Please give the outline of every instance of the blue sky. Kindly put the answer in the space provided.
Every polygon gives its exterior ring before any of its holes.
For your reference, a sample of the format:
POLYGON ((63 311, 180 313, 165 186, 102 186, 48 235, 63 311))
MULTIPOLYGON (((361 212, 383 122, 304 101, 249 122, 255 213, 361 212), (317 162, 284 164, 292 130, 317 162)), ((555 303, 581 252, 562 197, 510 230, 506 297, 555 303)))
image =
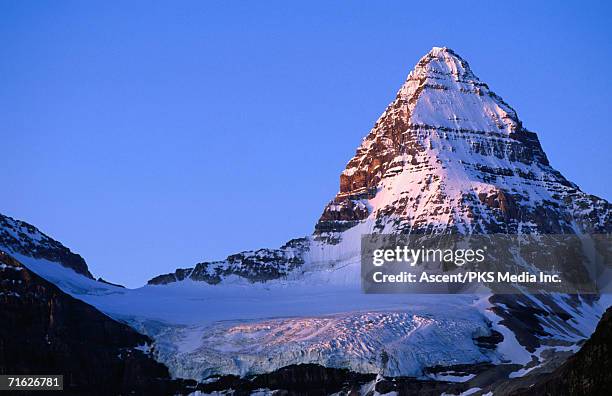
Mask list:
POLYGON ((30 222, 84 256, 94 274, 135 287, 154 275, 247 249, 278 246, 290 238, 309 234, 327 201, 337 192, 339 173, 419 58, 433 46, 450 46, 470 63, 475 73, 517 110, 526 127, 537 132, 553 166, 586 191, 610 200, 611 105, 612 11, 608 2, 512 2, 376 2, 216 2, 194 1, 168 2, 34 2, 0 1, 0 136, 2 140, 3 192, 0 196, 0 212, 30 222))

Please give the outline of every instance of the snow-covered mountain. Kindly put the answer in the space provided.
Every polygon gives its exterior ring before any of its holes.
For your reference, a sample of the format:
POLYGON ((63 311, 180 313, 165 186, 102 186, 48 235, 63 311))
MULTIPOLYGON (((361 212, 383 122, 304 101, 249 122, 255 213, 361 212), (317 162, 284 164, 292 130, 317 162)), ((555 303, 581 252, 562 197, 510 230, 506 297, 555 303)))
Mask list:
POLYGON ((192 268, 180 269, 173 274, 162 275, 151 280, 150 284, 162 284, 187 278, 214 284, 221 282, 223 277, 234 275, 253 281, 263 281, 285 277, 324 252, 324 261, 332 258, 337 250, 342 257, 359 246, 354 238, 366 233, 518 233, 569 234, 609 233, 612 225, 610 204, 604 200, 585 193, 551 167, 535 133, 524 128, 515 111, 474 75, 466 61, 449 49, 435 47, 420 60, 398 92, 395 99, 382 114, 340 176, 340 191, 325 208, 311 237, 293 240, 279 249, 265 249, 233 255, 222 261, 201 263, 192 268), (331 247, 341 243, 339 250, 331 247))
POLYGON ((332 238, 340 236, 341 232, 361 222, 368 221, 373 232, 390 233, 440 232, 455 231, 462 233, 548 233, 599 232, 610 231, 610 208, 607 202, 584 193, 550 166, 536 135, 525 128, 514 110, 474 75, 466 61, 447 48, 434 48, 420 60, 388 107, 378 120, 340 176, 340 192, 325 209, 316 227, 318 235, 332 238))
POLYGON ((245 375, 266 373, 292 364, 313 363, 360 372, 464 382, 478 379, 472 367, 515 364, 512 375, 520 378, 555 354, 571 351, 594 330, 597 320, 610 302, 608 298, 559 295, 476 296, 466 295, 364 295, 360 286, 360 238, 362 234, 518 233, 569 234, 611 233, 610 203, 585 193, 551 167, 535 134, 524 128, 515 111, 474 75, 466 61, 447 48, 434 48, 421 59, 340 175, 340 191, 323 211, 312 235, 292 240, 280 248, 242 252, 215 262, 205 262, 153 278, 146 287, 131 290, 97 282, 56 255, 42 255, 29 247, 49 242, 35 229, 11 219, 2 222, 0 245, 32 270, 70 293, 155 339, 157 359, 168 365, 173 376, 202 380, 213 375, 245 375))

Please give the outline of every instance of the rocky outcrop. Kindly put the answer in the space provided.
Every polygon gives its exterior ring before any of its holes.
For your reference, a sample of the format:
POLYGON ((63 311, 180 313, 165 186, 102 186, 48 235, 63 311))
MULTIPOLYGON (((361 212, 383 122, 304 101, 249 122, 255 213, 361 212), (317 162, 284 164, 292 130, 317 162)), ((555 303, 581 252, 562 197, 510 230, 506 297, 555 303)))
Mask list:
POLYGON ((115 286, 121 288, 125 288, 125 286, 118 284, 110 282, 106 280, 101 277, 100 276, 97 280, 97 281, 108 285, 115 286))
POLYGON ((148 337, 138 333, 128 326, 113 320, 87 304, 64 293, 56 287, 30 271, 5 252, 0 252, 0 348, 0 374, 64 374, 64 388, 68 394, 126 394, 134 392, 141 394, 168 394, 179 388, 179 384, 170 380, 167 368, 150 357, 145 351, 152 342, 148 337))
POLYGON ((612 308, 609 308, 603 316, 595 331, 578 352, 572 356, 560 367, 551 373, 535 377, 534 382, 510 394, 516 396, 538 395, 547 396, 586 396, 609 395, 612 388, 612 346, 612 308))
POLYGON ((155 285, 166 284, 187 279, 204 282, 211 284, 219 284, 226 276, 235 275, 252 282, 263 282, 284 277, 304 263, 302 256, 308 248, 308 241, 302 238, 290 241, 278 249, 263 249, 243 252, 229 256, 223 261, 197 263, 196 267, 178 269, 173 273, 160 275, 148 281, 148 285, 155 285))
POLYGON ((72 252, 66 247, 59 242, 51 238, 43 233, 35 227, 25 222, 0 214, 0 248, 10 253, 20 254, 39 259, 45 259, 52 262, 56 262, 65 267, 73 269, 74 271, 87 277, 93 279, 85 261, 81 256, 72 252))
POLYGON ((584 334, 574 327, 568 324, 576 312, 567 309, 567 307, 579 308, 583 302, 589 305, 593 305, 599 296, 593 295, 563 295, 555 299, 546 294, 527 296, 520 294, 498 294, 492 296, 489 300, 493 305, 491 310, 502 319, 500 323, 512 330, 519 343, 524 346, 530 352, 534 352, 541 344, 541 340, 551 336, 544 327, 562 329, 566 332, 580 338, 586 338, 589 334, 584 334), (564 303, 561 307, 559 300, 564 303))

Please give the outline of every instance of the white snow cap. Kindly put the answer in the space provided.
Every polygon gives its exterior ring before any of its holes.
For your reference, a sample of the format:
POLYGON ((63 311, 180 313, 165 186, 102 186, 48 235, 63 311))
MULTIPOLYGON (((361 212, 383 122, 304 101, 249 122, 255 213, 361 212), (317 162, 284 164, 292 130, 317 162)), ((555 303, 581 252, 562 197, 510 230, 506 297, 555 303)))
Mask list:
POLYGON ((427 54, 420 59, 414 71, 414 75, 432 77, 450 74, 458 78, 478 81, 478 79, 472 72, 467 62, 451 49, 446 47, 433 47, 427 54))

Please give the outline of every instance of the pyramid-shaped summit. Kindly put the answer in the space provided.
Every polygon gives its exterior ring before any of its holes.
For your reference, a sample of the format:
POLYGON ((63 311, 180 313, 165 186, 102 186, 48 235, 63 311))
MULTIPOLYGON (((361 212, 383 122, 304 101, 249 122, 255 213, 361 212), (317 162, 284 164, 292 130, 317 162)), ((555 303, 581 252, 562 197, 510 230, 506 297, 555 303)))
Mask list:
POLYGON ((205 262, 153 278, 149 283, 162 284, 190 279, 215 284, 222 283, 227 276, 234 275, 259 282, 300 274, 305 269, 328 268, 350 257, 358 257, 360 236, 369 233, 553 233, 608 233, 612 231, 611 210, 608 201, 584 193, 550 166, 536 135, 523 127, 515 111, 474 75, 466 61, 449 48, 434 48, 418 62, 391 103, 376 122, 340 176, 340 191, 326 207, 315 227, 315 235, 291 240, 278 249, 262 249, 235 254, 222 261, 205 262))
POLYGON ((454 129, 460 129, 502 132, 510 133, 517 130, 520 124, 515 111, 489 90, 486 84, 482 83, 472 72, 467 62, 450 49, 435 47, 421 59, 400 90, 395 103, 399 101, 408 105, 403 108, 409 123, 454 129))
POLYGON ((395 99, 382 114, 340 176, 340 191, 325 209, 315 229, 317 239, 332 242, 339 241, 344 231, 358 227, 357 233, 459 232, 464 233, 545 233, 610 232, 610 206, 606 201, 586 194, 550 166, 536 135, 524 128, 515 111, 474 74, 466 61, 449 48, 435 47, 421 58, 397 94, 395 99))

